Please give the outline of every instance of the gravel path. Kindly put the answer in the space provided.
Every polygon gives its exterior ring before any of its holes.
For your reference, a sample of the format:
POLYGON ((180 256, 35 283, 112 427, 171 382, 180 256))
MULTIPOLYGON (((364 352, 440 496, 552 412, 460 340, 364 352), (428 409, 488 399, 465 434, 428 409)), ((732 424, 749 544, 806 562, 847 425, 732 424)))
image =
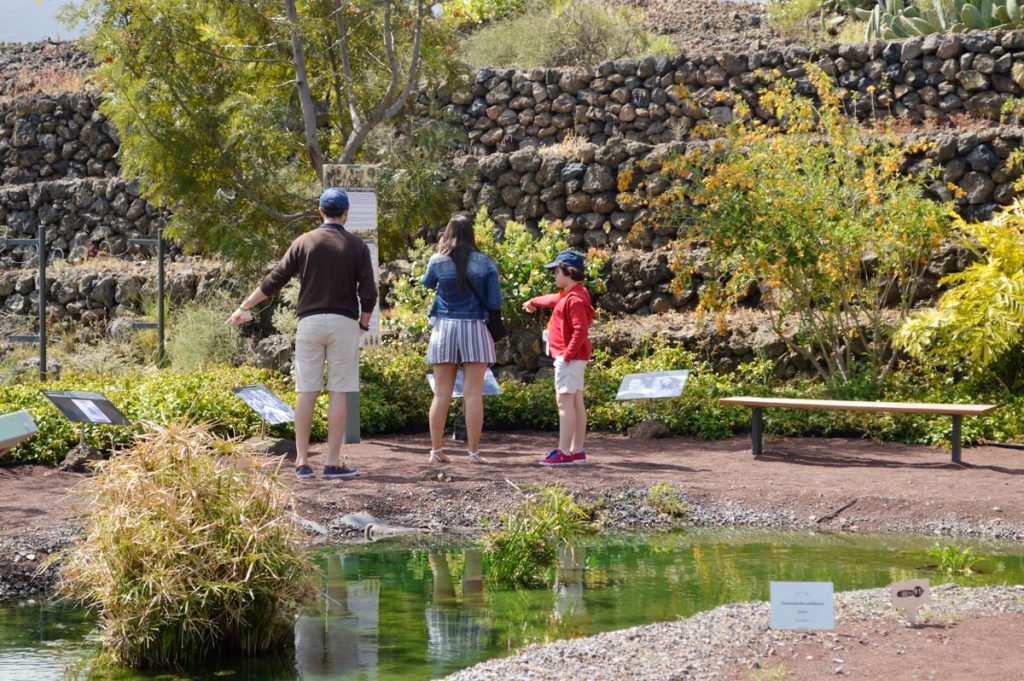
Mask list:
MULTIPOLYGON (((908 630, 891 608, 888 589, 873 589, 836 594, 836 631, 806 633, 769 630, 769 606, 765 601, 726 605, 681 621, 643 626, 529 648, 514 657, 491 660, 446 677, 452 681, 591 679, 642 679, 646 681, 750 678, 758 669, 767 670, 775 667, 775 660, 786 658, 785 649, 815 643, 829 652, 829 673, 842 675, 853 656, 874 656, 872 645, 902 629, 918 633, 936 628, 951 632, 946 645, 952 640, 956 623, 971 618, 1012 615, 1019 622, 1024 614, 1024 586, 971 588, 943 585, 934 588, 929 609, 918 618, 926 624, 918 630, 908 630)), ((981 667, 975 679, 994 678, 981 667)), ((813 676, 767 676, 763 678, 821 678, 813 676)))

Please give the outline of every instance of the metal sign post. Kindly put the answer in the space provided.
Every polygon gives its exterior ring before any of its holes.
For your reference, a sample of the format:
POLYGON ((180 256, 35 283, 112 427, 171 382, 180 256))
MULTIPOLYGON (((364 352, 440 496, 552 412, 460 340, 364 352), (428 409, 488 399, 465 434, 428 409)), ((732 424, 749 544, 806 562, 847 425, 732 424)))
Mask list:
MULTIPOLYGON (((377 210, 378 166, 362 165, 324 165, 324 188, 338 187, 348 192, 350 203, 349 215, 346 227, 349 231, 363 239, 368 245, 373 263, 375 282, 379 280, 379 266, 377 232, 378 215, 377 210)), ((347 409, 346 426, 343 442, 349 444, 360 442, 360 392, 347 393, 347 409)), ((370 319, 370 330, 362 339, 362 346, 375 345, 379 343, 379 300, 370 319)))
POLYGON ((9 340, 16 342, 36 342, 39 346, 39 377, 41 382, 46 380, 47 373, 46 338, 47 289, 46 282, 46 257, 45 242, 46 228, 44 223, 40 222, 38 229, 37 239, 6 239, 6 246, 36 246, 38 253, 38 277, 37 290, 39 299, 38 336, 10 336, 9 340))
POLYGON ((133 329, 155 328, 158 330, 158 351, 157 362, 158 366, 163 366, 165 357, 165 243, 162 237, 162 228, 158 228, 156 239, 129 239, 127 243, 134 245, 156 247, 157 251, 157 294, 158 300, 157 323, 133 321, 133 329))

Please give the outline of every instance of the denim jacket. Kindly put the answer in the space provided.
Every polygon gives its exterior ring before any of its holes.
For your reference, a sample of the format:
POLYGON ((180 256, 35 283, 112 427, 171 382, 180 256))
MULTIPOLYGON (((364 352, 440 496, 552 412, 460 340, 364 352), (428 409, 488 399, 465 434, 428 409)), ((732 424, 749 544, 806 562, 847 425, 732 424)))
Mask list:
POLYGON ((472 252, 467 263, 466 291, 460 293, 458 289, 455 263, 449 256, 436 254, 430 258, 426 272, 420 280, 423 285, 436 291, 435 299, 429 313, 431 318, 487 320, 488 310, 501 308, 502 300, 497 268, 493 260, 480 252, 472 252), (477 294, 487 302, 486 309, 482 306, 470 286, 474 288, 477 294))

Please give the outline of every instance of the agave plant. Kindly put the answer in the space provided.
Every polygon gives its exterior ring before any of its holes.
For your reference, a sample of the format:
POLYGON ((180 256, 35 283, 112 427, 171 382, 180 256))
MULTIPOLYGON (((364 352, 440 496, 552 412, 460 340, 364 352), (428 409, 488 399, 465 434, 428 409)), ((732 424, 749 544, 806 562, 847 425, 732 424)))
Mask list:
POLYGON ((865 33, 865 39, 898 39, 935 33, 960 32, 981 29, 1012 29, 1024 26, 1019 0, 954 0, 950 2, 942 0, 921 0, 918 4, 909 5, 903 0, 879 0, 879 4, 871 10, 853 10, 859 18, 868 22, 865 33))

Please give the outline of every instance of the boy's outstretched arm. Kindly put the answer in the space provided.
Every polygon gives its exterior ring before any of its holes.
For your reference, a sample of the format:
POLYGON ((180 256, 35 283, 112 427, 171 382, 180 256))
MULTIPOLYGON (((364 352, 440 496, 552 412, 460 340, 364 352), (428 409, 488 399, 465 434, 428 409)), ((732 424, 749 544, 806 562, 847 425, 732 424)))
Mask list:
POLYGON ((522 307, 528 313, 532 313, 535 309, 540 307, 547 308, 553 308, 558 302, 560 298, 559 293, 552 293, 533 298, 525 302, 522 307))

